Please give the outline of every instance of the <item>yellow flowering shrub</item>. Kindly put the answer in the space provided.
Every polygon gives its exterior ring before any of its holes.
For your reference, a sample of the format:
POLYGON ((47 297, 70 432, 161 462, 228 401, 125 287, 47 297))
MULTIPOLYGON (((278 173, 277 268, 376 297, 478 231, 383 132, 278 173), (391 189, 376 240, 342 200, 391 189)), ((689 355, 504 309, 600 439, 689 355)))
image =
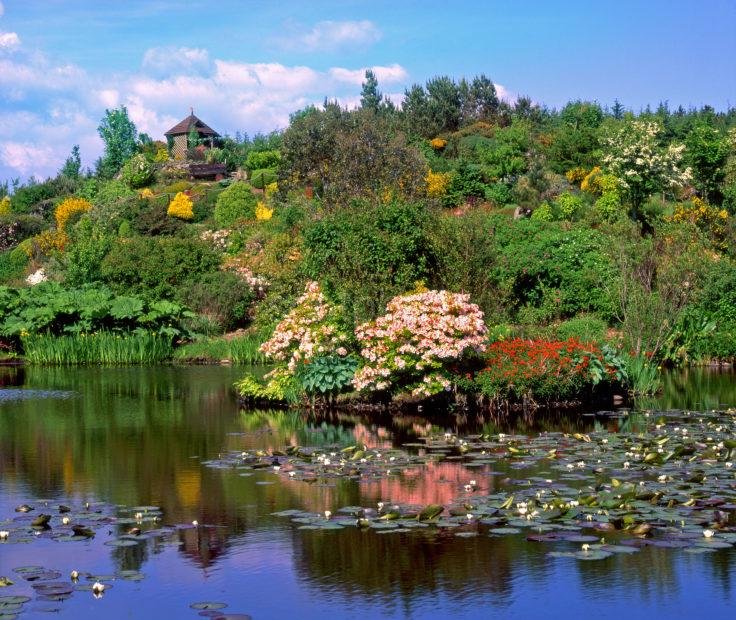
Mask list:
MULTIPOLYGON (((32 254, 37 254, 47 256, 55 252, 62 252, 68 239, 67 235, 63 231, 57 230, 46 230, 37 235, 32 238, 32 243, 30 249, 32 254)), ((29 251, 24 248, 24 251, 29 251)))
POLYGON ((430 141, 430 143, 431 147, 435 150, 440 151, 444 149, 447 145, 447 140, 446 140, 439 138, 435 138, 430 141))
POLYGON ((679 223, 686 222, 691 222, 710 236, 716 247, 723 250, 727 249, 727 235, 729 215, 727 211, 708 204, 698 197, 693 197, 689 202, 677 204, 672 220, 679 223))
POLYGON ((585 168, 579 167, 566 171, 565 175, 569 182, 579 185, 587 177, 588 173, 585 168))
POLYGON ((140 198, 144 199, 148 199, 153 197, 154 195, 150 188, 144 188, 140 194, 140 198))
POLYGON ((256 206, 255 213, 257 220, 271 220, 273 213, 273 208, 269 209, 263 201, 258 201, 256 206))
POLYGON ((8 215, 10 212, 10 199, 7 195, 0 200, 0 216, 4 215, 8 215))
POLYGON ((596 166, 587 174, 580 184, 581 190, 594 195, 600 195, 611 192, 618 192, 620 189, 620 184, 618 180, 614 175, 603 173, 600 167, 596 166))
POLYGON ((164 148, 159 148, 156 152, 154 156, 153 161, 157 163, 162 163, 168 161, 169 157, 168 149, 164 148))
POLYGON ((57 231, 61 233, 66 233, 66 227, 69 221, 73 216, 87 212, 93 206, 87 200, 75 198, 68 198, 59 204, 56 208, 54 214, 57 226, 57 231))
POLYGON ((428 196, 439 198, 447 194, 450 185, 451 177, 451 173, 440 172, 436 173, 429 170, 425 179, 428 196))
POLYGON ((266 185, 264 191, 266 197, 269 198, 278 191, 278 183, 274 181, 274 182, 271 183, 266 185))
POLYGON ((192 220, 194 216, 193 209, 193 204, 190 198, 182 192, 179 192, 170 203, 167 212, 168 216, 178 218, 184 220, 192 220))

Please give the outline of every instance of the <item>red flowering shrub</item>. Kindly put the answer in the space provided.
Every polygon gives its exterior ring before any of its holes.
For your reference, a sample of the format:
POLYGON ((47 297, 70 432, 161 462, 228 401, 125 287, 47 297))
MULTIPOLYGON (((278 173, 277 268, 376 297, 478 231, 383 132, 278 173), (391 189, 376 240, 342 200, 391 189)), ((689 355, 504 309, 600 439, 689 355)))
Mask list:
POLYGON ((620 381, 624 379, 623 363, 609 347, 599 348, 592 344, 584 344, 575 339, 560 342, 536 340, 513 339, 494 343, 489 346, 485 356, 486 367, 469 380, 472 384, 471 389, 491 399, 521 399, 526 397, 541 400, 561 399, 573 396, 604 381, 620 381))

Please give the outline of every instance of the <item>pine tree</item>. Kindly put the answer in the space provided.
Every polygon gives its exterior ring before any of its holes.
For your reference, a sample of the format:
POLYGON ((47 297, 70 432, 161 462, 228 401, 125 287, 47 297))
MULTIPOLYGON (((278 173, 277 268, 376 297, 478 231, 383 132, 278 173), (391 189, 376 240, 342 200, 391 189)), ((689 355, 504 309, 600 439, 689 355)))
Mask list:
POLYGON ((383 100, 383 96, 378 87, 378 82, 373 70, 367 69, 365 73, 365 82, 362 83, 361 98, 361 108, 366 109, 371 109, 377 112, 379 109, 383 100))
POLYGON ((74 145, 70 155, 66 160, 60 172, 61 175, 71 179, 75 179, 79 178, 81 167, 81 161, 79 145, 74 145))
POLYGON ((617 120, 622 120, 625 111, 624 106, 620 103, 618 99, 615 99, 611 112, 613 117, 617 120))

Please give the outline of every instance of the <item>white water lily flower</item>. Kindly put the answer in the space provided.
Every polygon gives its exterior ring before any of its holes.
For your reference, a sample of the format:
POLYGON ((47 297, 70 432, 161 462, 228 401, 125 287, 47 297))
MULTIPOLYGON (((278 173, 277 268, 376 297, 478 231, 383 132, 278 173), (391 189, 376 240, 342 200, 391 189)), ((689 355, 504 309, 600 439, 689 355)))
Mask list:
POLYGON ((713 537, 715 533, 714 530, 708 529, 707 529, 703 531, 703 536, 706 538, 711 538, 713 537))
POLYGON ((659 482, 664 482, 667 480, 667 476, 663 474, 657 477, 659 482))
POLYGON ((726 462, 725 465, 727 468, 731 468, 733 465, 733 463, 731 462, 726 462))
POLYGON ((95 582, 92 587, 92 591, 97 594, 101 593, 105 590, 106 586, 103 584, 99 582, 95 582))
POLYGON ((140 521, 141 520, 143 519, 143 514, 142 512, 139 512, 135 513, 135 519, 140 521))
POLYGON ((72 570, 70 574, 70 578, 74 581, 77 581, 79 577, 79 572, 75 570, 72 570))
POLYGON ((590 545, 586 543, 582 544, 582 551, 584 552, 588 552, 590 548, 590 545))
POLYGON ((585 467, 585 463, 584 461, 580 461, 576 463, 576 464, 578 468, 583 468, 585 467))
POLYGON ((377 505, 379 511, 382 511, 384 507, 384 502, 378 502, 377 505))
POLYGON ((472 478, 469 482, 469 483, 471 486, 475 486, 477 485, 477 481, 473 479, 472 478))
POLYGON ((471 513, 467 513, 466 516, 466 517, 468 520, 472 520, 473 519, 473 515, 471 513))
POLYGON ((193 520, 192 523, 193 526, 197 527, 199 524, 197 520, 193 520))
POLYGON ((0 540, 7 540, 9 536, 9 531, 3 530, 1 531, 0 532, 0 540))
POLYGON ((587 521, 593 521, 593 515, 591 514, 587 514, 586 517, 587 521))
POLYGON ((293 477, 295 476, 295 472, 293 471, 289 471, 291 472, 288 472, 289 477, 293 477))
POLYGON ((330 510, 326 510, 325 509, 324 514, 325 519, 330 519, 332 513, 330 510))
POLYGON ((273 468, 273 470, 277 472, 280 471, 281 467, 278 465, 274 465, 273 468))
POLYGON ((630 464, 628 461, 623 463, 623 467, 624 469, 628 469, 630 468, 630 464))
POLYGON ((68 525, 70 522, 71 521, 69 517, 63 517, 62 520, 62 524, 64 525, 68 525))

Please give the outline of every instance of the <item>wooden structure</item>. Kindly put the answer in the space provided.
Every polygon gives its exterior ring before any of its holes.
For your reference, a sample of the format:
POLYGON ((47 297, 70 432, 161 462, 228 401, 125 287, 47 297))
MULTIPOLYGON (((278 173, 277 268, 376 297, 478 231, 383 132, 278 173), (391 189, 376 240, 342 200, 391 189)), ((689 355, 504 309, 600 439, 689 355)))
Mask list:
POLYGON ((227 166, 224 164, 190 164, 189 167, 190 177, 193 179, 205 179, 216 180, 218 181, 224 179, 227 174, 227 166))
POLYGON ((193 114, 193 109, 190 109, 190 115, 166 132, 165 136, 173 143, 171 147, 171 156, 175 158, 186 158, 188 149, 188 138, 191 131, 194 128, 200 139, 208 142, 210 147, 213 147, 215 139, 221 136, 193 114))

